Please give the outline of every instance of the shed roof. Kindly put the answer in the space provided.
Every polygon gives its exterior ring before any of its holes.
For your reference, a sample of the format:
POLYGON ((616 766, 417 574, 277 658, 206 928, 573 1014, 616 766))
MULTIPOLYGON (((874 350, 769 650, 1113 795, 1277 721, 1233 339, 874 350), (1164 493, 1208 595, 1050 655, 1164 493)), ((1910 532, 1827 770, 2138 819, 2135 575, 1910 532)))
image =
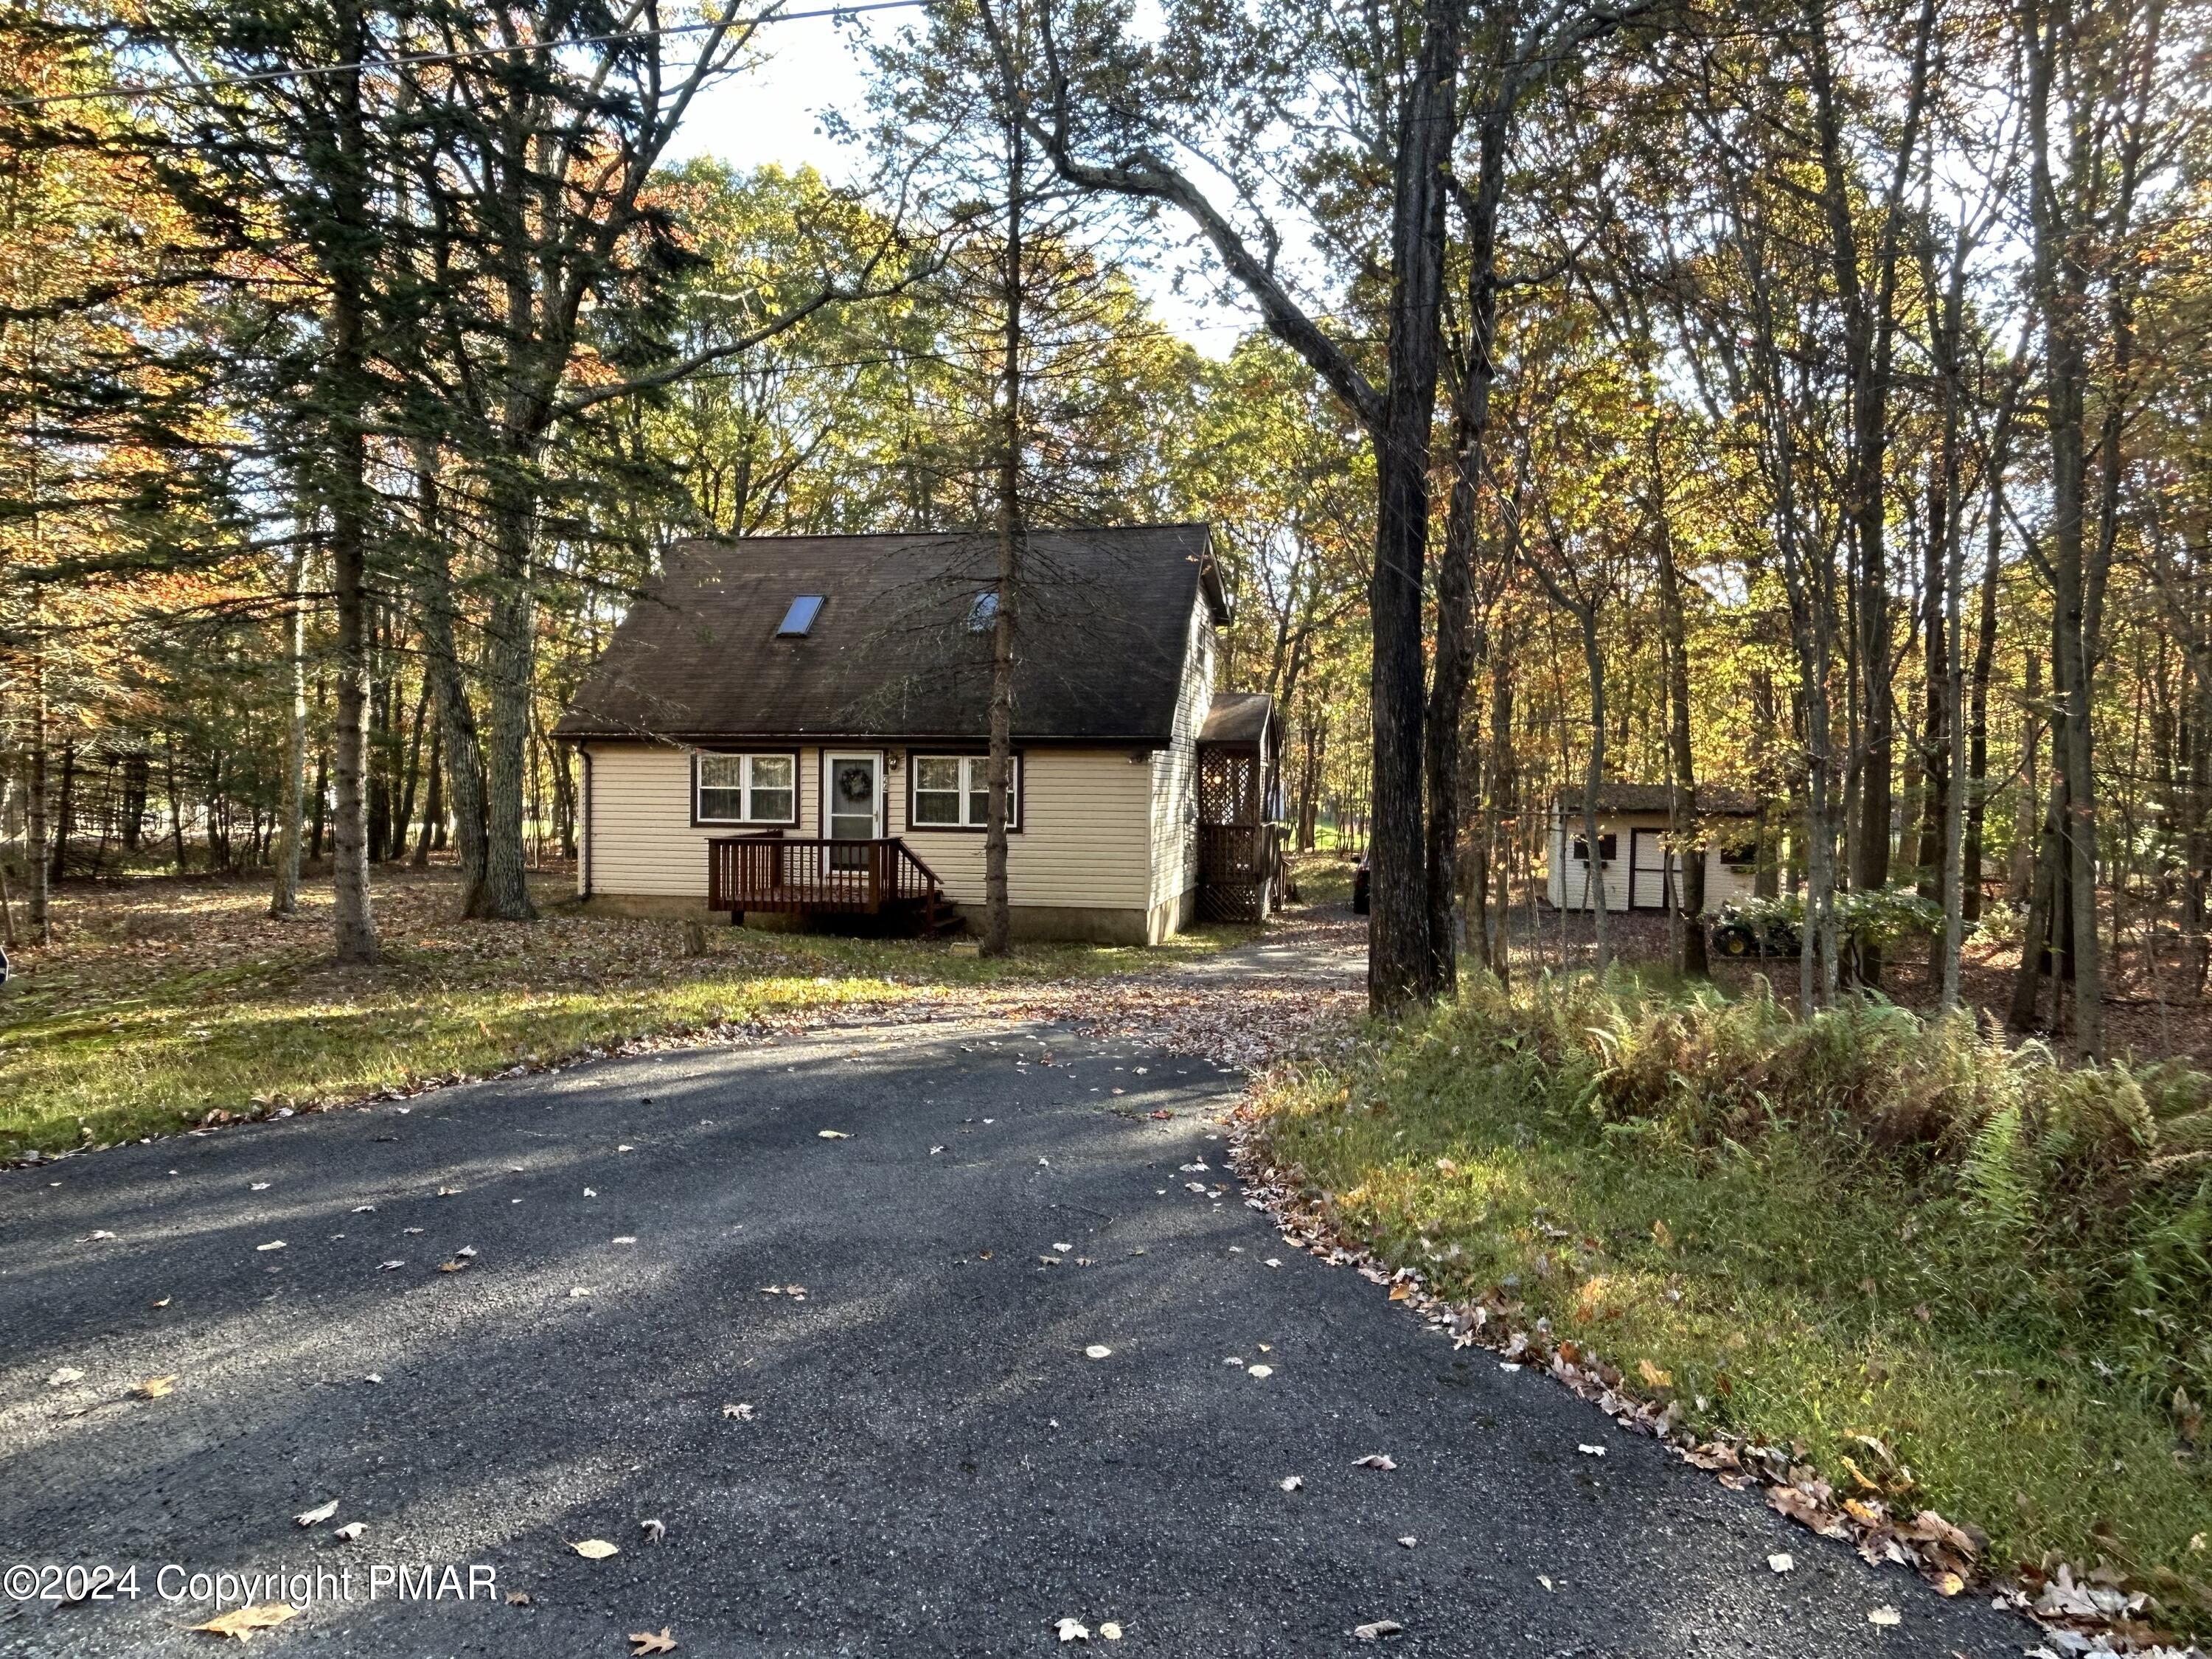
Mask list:
POLYGON ((1256 744, 1262 738, 1273 710, 1273 697, 1264 692, 1217 692, 1212 695, 1208 711, 1197 735, 1197 742, 1211 744, 1256 744))
MULTIPOLYGON (((1601 785, 1596 796, 1600 812, 1620 813, 1665 813, 1671 810, 1672 786, 1665 783, 1607 782, 1601 785)), ((1699 786, 1696 807, 1700 817, 1753 817, 1759 809, 1756 799, 1749 792, 1724 787, 1699 786)), ((1577 787, 1560 790, 1556 801, 1560 811, 1571 815, 1582 811, 1583 791, 1577 787)))
MULTIPOLYGON (((660 579, 634 605, 556 729, 562 738, 883 738, 979 740, 987 735, 992 632, 970 627, 977 595, 994 586, 997 542, 987 533, 773 538, 686 541, 672 549, 660 579), (794 600, 811 594, 824 601, 801 636, 777 634, 794 600)), ((1204 524, 1036 532, 1027 539, 1028 577, 1019 613, 1013 726, 1018 738, 1168 744, 1186 665, 1194 606, 1203 598, 1218 623, 1227 611, 1204 524)))

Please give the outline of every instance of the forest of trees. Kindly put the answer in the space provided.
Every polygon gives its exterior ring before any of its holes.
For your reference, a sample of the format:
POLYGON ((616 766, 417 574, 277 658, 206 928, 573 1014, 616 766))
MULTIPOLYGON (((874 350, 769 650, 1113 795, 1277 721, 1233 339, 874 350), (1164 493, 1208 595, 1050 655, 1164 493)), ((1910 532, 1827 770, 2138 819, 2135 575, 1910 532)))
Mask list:
MULTIPOLYGON (((526 917, 530 868, 574 852, 577 770, 550 727, 662 550, 680 536, 964 528, 994 532, 1011 594, 1030 527, 1206 519, 1237 597, 1226 681, 1280 697, 1294 833, 1346 811, 1372 822, 1372 998, 1385 1010, 1447 992, 1464 956, 1509 970, 1553 804, 1615 779, 1671 784, 1676 836, 1696 836, 1701 789, 1755 793, 1764 889, 1802 895, 1808 926, 1793 988, 1808 1007, 1885 969, 1844 935, 1875 896, 1917 894, 1930 987, 1954 1003, 1970 943, 2020 945, 2006 1018, 2099 1055, 2112 995, 2203 997, 2212 939, 2212 155, 2202 106, 2212 7, 2170 0, 1764 0, 1724 8, 1649 0, 1429 0, 1381 6, 958 0, 887 9, 855 42, 873 91, 835 124, 873 159, 866 184, 668 158, 702 88, 750 73, 783 9, 712 0, 704 15, 520 0, 161 0, 11 11, 0 28, 0 863, 13 936, 44 939, 54 884, 145 870, 255 874, 286 912, 306 863, 333 872, 341 960, 374 957, 377 866, 452 859, 471 915, 526 917)), ((1679 966, 1703 966, 1699 930, 1675 927, 1679 966)))

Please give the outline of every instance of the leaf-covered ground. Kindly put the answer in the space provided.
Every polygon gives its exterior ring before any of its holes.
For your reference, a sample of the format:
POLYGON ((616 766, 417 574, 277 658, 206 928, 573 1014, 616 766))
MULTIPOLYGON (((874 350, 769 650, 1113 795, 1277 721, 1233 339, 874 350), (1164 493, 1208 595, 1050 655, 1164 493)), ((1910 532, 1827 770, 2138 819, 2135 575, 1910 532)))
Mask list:
MULTIPOLYGON (((1078 1019, 1094 1030, 1149 1034, 1191 1051, 1243 1063, 1269 1057, 1316 1020, 1348 1012, 1352 994, 1258 975, 1185 983, 1175 969, 1252 938, 1252 929, 1199 928, 1159 948, 1024 945, 1007 961, 985 961, 941 945, 708 927, 706 956, 688 956, 680 921, 584 916, 565 902, 566 880, 549 878, 538 893, 546 916, 532 924, 462 921, 453 876, 435 872, 379 873, 375 897, 384 958, 372 969, 341 969, 330 959, 328 884, 311 884, 296 919, 271 920, 260 884, 156 878, 63 890, 53 947, 15 953, 18 976, 0 992, 0 1161, 100 1146, 235 1117, 303 1109, 647 1042, 756 1041, 767 1033, 864 1015, 920 1019, 975 1015, 1078 1019)), ((1294 943, 1316 925, 1294 914, 1269 931, 1271 943, 1294 943)))

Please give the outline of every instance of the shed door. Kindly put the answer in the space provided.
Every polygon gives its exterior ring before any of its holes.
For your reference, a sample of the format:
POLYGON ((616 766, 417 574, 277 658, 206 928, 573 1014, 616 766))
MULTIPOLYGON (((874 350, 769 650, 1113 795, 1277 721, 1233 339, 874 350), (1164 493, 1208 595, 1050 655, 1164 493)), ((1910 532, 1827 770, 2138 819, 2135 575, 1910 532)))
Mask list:
POLYGON ((1664 831, 1657 829, 1636 829, 1631 832, 1630 908, 1634 909, 1664 910, 1669 897, 1668 887, 1668 865, 1674 865, 1675 885, 1680 888, 1679 860, 1666 853, 1663 843, 1664 831))

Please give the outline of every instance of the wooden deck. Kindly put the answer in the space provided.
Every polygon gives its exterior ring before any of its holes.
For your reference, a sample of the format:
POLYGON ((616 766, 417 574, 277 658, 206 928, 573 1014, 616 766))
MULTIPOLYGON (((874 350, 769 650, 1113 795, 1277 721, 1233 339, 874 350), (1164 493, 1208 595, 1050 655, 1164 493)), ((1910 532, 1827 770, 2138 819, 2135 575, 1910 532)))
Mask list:
POLYGON ((909 914, 926 933, 934 933, 951 908, 934 872, 900 839, 838 840, 759 836, 717 838, 708 841, 709 908, 732 913, 868 916, 909 914))

